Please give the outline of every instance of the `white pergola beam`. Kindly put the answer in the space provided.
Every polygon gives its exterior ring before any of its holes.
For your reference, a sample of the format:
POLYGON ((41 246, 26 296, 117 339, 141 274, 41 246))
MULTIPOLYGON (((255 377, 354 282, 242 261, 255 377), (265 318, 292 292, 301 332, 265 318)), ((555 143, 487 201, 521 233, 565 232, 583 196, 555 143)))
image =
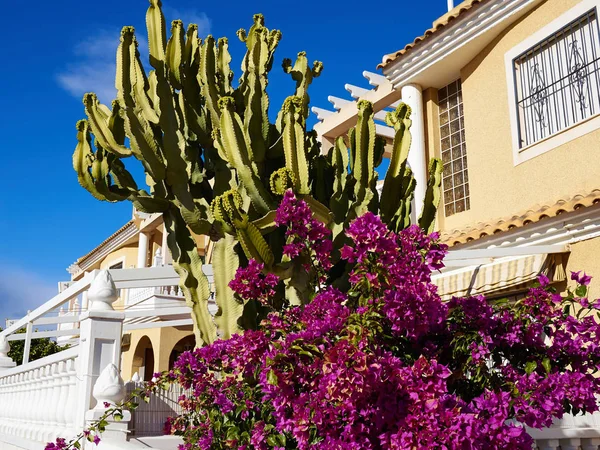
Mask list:
POLYGON ((361 98, 369 92, 370 90, 356 86, 349 84, 345 84, 345 88, 355 100, 361 98))
MULTIPOLYGON (((340 99, 346 102, 337 113, 324 117, 320 123, 316 124, 314 128, 318 135, 331 141, 337 137, 346 134, 348 130, 356 124, 358 110, 356 102, 340 99)), ((352 89, 351 96, 359 95, 361 99, 369 101, 373 104, 374 111, 378 112, 392 105, 400 99, 401 95, 399 90, 395 90, 390 82, 384 77, 380 75, 365 72, 372 81, 371 84, 377 83, 378 88, 369 90, 360 88, 356 89, 350 85, 345 86, 347 90, 352 89)), ((388 131, 381 134, 386 136, 391 133, 388 131)), ((378 120, 382 120, 385 118, 378 115, 378 120)))
POLYGON ((395 130, 392 128, 387 126, 376 124, 375 123, 376 134, 380 136, 385 137, 389 139, 393 139, 395 136, 395 130))
POLYGON ((311 110, 317 117, 318 120, 321 121, 330 116, 335 113, 334 112, 326 109, 316 107, 312 107, 311 110))
POLYGON ((383 122, 385 122, 385 118, 387 114, 388 111, 384 110, 383 110, 376 112, 374 115, 374 119, 383 122))
POLYGON ((379 86, 389 82, 386 77, 379 74, 367 71, 363 71, 363 76, 368 80, 370 85, 375 86, 379 86))
POLYGON ((333 106, 337 111, 341 110, 343 107, 349 104, 353 103, 353 101, 344 99, 338 97, 332 96, 328 96, 328 100, 333 106))

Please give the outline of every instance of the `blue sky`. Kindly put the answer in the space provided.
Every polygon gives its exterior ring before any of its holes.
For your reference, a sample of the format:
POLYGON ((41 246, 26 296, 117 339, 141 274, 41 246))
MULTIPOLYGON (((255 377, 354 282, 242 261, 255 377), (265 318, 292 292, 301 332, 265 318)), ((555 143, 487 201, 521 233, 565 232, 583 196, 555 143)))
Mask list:
MULTIPOLYGON (((5 63, 0 71, 0 153, 2 172, 0 179, 0 327, 4 318, 18 315, 38 305, 56 293, 56 283, 69 277, 65 269, 80 256, 86 253, 130 218, 131 208, 129 203, 111 204, 97 201, 79 186, 70 163, 75 143, 75 122, 83 116, 82 93, 96 91, 105 103, 114 97, 114 62, 120 27, 134 25, 144 43, 146 0, 62 1, 58 2, 33 0, 26 2, 9 2, 3 6, 0 31, 5 63)), ((429 28, 434 20, 445 12, 446 0, 389 3, 348 0, 308 0, 303 2, 249 1, 202 2, 189 0, 162 0, 168 22, 177 18, 198 24, 201 32, 229 37, 237 80, 243 47, 234 35, 237 29, 250 27, 253 13, 264 13, 267 27, 282 29, 283 38, 277 52, 270 86, 271 104, 276 107, 293 91, 293 81, 279 69, 283 57, 293 58, 298 51, 305 50, 310 60, 323 60, 325 72, 311 85, 311 105, 328 108, 327 95, 349 98, 344 83, 368 87, 361 71, 374 71, 383 54, 397 50, 429 28)))

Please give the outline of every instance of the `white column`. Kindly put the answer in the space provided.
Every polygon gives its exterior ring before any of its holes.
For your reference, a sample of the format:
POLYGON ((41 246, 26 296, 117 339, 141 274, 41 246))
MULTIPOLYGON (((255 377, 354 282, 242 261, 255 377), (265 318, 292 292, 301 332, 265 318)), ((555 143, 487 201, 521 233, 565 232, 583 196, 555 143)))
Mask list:
POLYGON ((172 263, 172 259, 170 251, 168 248, 167 238, 168 234, 167 230, 165 225, 163 225, 162 242, 162 249, 163 265, 167 265, 172 263))
POLYGON ((146 267, 148 251, 149 239, 148 234, 140 231, 139 235, 138 250, 137 264, 137 268, 142 268, 146 267))
POLYGON ((425 195, 428 177, 427 170, 427 163, 425 149, 424 107, 423 109, 422 87, 416 84, 409 84, 401 87, 401 100, 411 108, 411 116, 412 124, 410 130, 412 139, 408 157, 408 163, 413 173, 416 183, 412 219, 414 224, 416 218, 420 215, 425 195))

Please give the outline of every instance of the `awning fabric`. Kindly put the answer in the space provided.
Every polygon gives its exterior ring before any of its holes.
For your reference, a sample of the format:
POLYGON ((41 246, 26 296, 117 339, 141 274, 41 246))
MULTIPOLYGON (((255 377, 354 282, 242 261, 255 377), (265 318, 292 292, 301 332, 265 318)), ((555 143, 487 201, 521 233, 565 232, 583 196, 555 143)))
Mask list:
POLYGON ((448 300, 454 296, 458 297, 471 295, 488 294, 524 288, 541 274, 545 275, 553 282, 565 281, 566 277, 564 266, 566 255, 562 254, 536 254, 532 255, 504 258, 500 259, 488 264, 472 266, 446 272, 432 276, 432 282, 438 286, 438 292, 443 300, 448 300))

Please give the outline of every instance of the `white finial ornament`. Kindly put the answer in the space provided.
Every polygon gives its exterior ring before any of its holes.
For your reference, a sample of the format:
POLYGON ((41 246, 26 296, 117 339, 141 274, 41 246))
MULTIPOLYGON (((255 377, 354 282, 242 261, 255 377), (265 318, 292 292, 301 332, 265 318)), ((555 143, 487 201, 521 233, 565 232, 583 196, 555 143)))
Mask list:
POLYGON ((90 310, 95 311, 113 311, 112 303, 118 298, 117 290, 110 274, 107 270, 101 270, 91 284, 90 288, 88 291, 88 298, 91 303, 90 310))
POLYGON ((5 336, 0 336, 0 371, 4 369, 12 368, 16 366, 16 364, 8 355, 10 350, 10 346, 5 336))
POLYGON ((105 403, 109 403, 110 405, 114 405, 125 397, 125 388, 124 383, 117 368, 114 364, 111 363, 107 365, 98 378, 94 386, 92 394, 97 401, 96 409, 105 409, 105 403))
POLYGON ((8 342, 4 336, 0 336, 0 359, 4 358, 8 358, 8 352, 10 351, 10 347, 8 342))

